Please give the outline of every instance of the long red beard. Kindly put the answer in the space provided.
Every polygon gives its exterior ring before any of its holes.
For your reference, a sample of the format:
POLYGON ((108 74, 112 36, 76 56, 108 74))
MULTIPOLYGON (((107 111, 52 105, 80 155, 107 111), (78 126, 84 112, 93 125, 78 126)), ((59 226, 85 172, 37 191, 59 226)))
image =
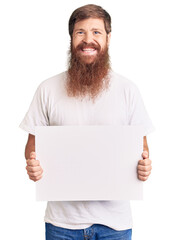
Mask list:
MULTIPOLYGON (((98 53, 94 60, 90 63, 88 63, 87 58, 91 58, 91 56, 89 56, 81 57, 78 53, 78 49, 82 46, 80 46, 75 49, 71 48, 70 52, 68 73, 67 90, 68 96, 73 97, 77 97, 82 99, 83 97, 87 96, 91 99, 95 100, 95 99, 99 94, 105 90, 107 90, 109 85, 109 78, 108 73, 110 69, 110 63, 108 51, 108 47, 106 46, 104 50, 102 51, 101 52, 99 46, 97 49, 98 53), (86 58, 86 60, 84 59, 82 58, 86 58)), ((88 45, 86 44, 87 47, 91 46, 91 44, 88 45)))

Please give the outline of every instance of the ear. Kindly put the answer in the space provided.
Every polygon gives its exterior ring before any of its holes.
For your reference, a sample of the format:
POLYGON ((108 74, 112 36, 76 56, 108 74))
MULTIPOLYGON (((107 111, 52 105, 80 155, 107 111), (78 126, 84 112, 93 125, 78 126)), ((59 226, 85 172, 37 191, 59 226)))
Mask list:
POLYGON ((107 44, 109 47, 111 36, 111 31, 107 36, 108 40, 107 44))

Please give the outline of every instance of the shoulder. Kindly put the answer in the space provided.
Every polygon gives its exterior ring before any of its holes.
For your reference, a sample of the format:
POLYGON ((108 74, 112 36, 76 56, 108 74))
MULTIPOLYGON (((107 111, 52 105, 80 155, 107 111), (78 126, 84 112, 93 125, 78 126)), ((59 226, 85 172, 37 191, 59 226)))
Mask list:
POLYGON ((65 81, 66 80, 67 72, 63 72, 61 73, 60 73, 47 79, 42 82, 41 83, 39 86, 41 88, 49 88, 47 89, 54 87, 58 87, 62 85, 65 81))
POLYGON ((131 80, 126 77, 119 74, 113 71, 112 70, 110 74, 112 82, 118 86, 125 88, 133 88, 131 89, 137 88, 136 84, 131 80))
POLYGON ((110 74, 111 78, 111 82, 113 86, 115 89, 115 90, 124 92, 126 95, 129 94, 134 95, 139 94, 139 90, 136 84, 131 80, 126 77, 119 74, 113 71, 112 70, 110 74))
POLYGON ((60 73, 47 79, 40 83, 40 85, 38 87, 36 92, 38 93, 47 95, 56 93, 61 92, 65 89, 65 82, 67 78, 67 72, 63 72, 61 73, 60 73))

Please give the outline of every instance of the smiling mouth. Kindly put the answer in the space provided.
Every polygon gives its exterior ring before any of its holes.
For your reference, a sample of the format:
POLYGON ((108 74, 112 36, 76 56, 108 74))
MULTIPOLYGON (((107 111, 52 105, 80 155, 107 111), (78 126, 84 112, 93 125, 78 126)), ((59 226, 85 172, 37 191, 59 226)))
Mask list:
POLYGON ((82 54, 87 55, 93 55, 97 53, 95 52, 97 52, 95 48, 84 48, 81 50, 82 54))

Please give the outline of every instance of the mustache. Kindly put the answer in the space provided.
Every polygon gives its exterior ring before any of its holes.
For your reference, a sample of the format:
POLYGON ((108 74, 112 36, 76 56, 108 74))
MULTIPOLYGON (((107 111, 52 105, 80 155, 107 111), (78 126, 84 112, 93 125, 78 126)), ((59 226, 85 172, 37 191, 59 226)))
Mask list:
POLYGON ((98 51, 102 50, 101 49, 100 45, 99 44, 89 43, 82 42, 81 44, 80 42, 79 46, 78 44, 75 50, 78 51, 79 50, 83 50, 83 48, 93 48, 98 51))

